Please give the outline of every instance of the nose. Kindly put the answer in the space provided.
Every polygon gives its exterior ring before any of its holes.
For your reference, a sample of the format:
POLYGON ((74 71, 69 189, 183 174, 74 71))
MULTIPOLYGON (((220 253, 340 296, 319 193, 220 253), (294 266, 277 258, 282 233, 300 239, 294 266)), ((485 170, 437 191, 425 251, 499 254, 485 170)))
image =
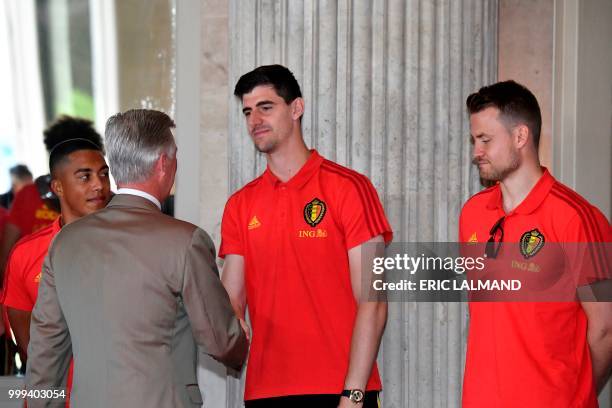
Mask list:
POLYGON ((103 187, 103 182, 100 177, 96 175, 97 176, 92 177, 92 184, 91 186, 93 191, 101 191, 103 187))
POLYGON ((484 151, 481 146, 480 147, 478 143, 475 143, 473 146, 472 158, 475 159, 481 158, 483 156, 484 152, 484 151))

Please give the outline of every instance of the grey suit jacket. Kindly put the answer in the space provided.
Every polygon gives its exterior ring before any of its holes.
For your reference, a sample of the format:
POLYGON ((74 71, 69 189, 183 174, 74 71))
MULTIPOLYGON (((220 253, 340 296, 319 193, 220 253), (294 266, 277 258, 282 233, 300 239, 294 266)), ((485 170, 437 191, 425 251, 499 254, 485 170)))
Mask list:
MULTIPOLYGON (((26 383, 29 390, 65 387, 70 358, 74 355, 74 376, 71 399, 72 408, 183 407, 201 406, 202 400, 196 379, 197 347, 227 365, 239 369, 246 357, 248 344, 218 276, 213 242, 205 232, 193 225, 164 215, 149 201, 141 197, 121 194, 114 197, 106 208, 65 226, 53 241, 44 264, 38 298, 32 314, 26 383)), ((42 399, 32 399, 27 402, 31 407, 62 405, 42 399)))

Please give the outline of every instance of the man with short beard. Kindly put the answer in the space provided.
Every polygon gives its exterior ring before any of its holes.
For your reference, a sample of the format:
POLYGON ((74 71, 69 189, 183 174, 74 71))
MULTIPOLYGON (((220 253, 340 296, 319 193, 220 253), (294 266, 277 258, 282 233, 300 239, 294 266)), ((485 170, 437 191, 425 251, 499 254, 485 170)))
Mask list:
MULTIPOLYGON (((538 144, 541 127, 541 114, 537 100, 529 90, 513 81, 506 81, 484 87, 467 98, 474 164, 478 167, 481 179, 493 182, 494 186, 476 194, 466 203, 461 213, 459 237, 460 242, 488 242, 486 254, 489 258, 516 259, 520 262, 543 263, 537 252, 553 243, 568 244, 589 243, 587 256, 592 255, 599 268, 609 274, 608 260, 603 243, 610 243, 610 224, 602 213, 575 192, 554 179, 547 169, 541 166, 538 157, 538 144)), ((597 393, 609 379, 612 357, 612 304, 607 302, 567 301, 574 299, 576 287, 586 283, 576 280, 571 299, 560 299, 554 302, 470 302, 470 321, 463 392, 463 407, 597 407, 597 393)), ((582 273, 567 267, 557 271, 559 275, 582 273)))

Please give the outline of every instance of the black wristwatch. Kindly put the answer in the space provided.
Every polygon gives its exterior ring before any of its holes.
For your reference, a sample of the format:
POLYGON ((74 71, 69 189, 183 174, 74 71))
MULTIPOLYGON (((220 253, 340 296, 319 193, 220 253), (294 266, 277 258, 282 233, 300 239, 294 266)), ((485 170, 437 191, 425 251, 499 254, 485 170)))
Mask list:
POLYGON ((359 389, 346 389, 342 391, 341 396, 349 398, 350 401, 356 404, 363 402, 364 396, 364 391, 359 389))

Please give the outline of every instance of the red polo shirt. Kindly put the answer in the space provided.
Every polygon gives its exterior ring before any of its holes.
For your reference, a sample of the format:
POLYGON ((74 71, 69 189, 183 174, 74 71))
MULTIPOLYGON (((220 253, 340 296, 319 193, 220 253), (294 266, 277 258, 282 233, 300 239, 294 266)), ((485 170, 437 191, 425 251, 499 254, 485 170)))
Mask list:
POLYGON ((10 210, 8 222, 19 228, 22 237, 37 231, 45 227, 50 224, 59 217, 59 213, 49 208, 42 200, 35 184, 31 184, 24 187, 16 194, 10 210))
MULTIPOLYGON (((469 304, 470 318, 463 395, 463 407, 535 407, 572 407, 576 408, 597 407, 597 403, 592 374, 592 364, 587 338, 587 318, 579 302, 556 302, 512 303, 508 302, 476 303, 469 304)), ((487 242, 492 226, 505 214, 503 242, 519 243, 525 234, 535 230, 544 238, 544 243, 611 242, 610 224, 602 213, 575 192, 557 181, 544 168, 544 174, 519 206, 507 214, 503 211, 501 187, 497 185, 475 195, 465 205, 461 213, 459 238, 461 242, 487 242)), ((594 254, 598 259, 606 261, 605 254, 594 254)))
POLYGON ((58 217, 52 224, 36 232, 21 239, 14 247, 9 258, 7 265, 2 302, 5 306, 25 311, 32 312, 38 293, 38 286, 40 281, 42 270, 42 265, 50 244, 55 235, 60 231, 60 220, 58 217))
POLYGON ((8 212, 4 207, 0 207, 0 240, 3 235, 4 229, 8 216, 8 212))
MULTIPOLYGON (((327 160, 313 150, 308 160, 292 179, 284 184, 268 169, 259 177, 230 197, 226 206, 222 223, 222 240, 219 257, 234 253, 244 257, 247 300, 253 333, 247 372, 245 400, 300 394, 338 394, 342 391, 348 366, 350 345, 357 305, 352 291, 347 251, 381 234, 387 244, 392 238, 392 233, 375 189, 365 176, 327 160)), ((381 390, 381 381, 375 364, 367 385, 367 390, 381 390)))
MULTIPOLYGON (((42 272, 42 266, 52 240, 61 228, 59 217, 52 224, 38 231, 23 238, 14 246, 7 263, 4 286, 2 294, 2 304, 7 307, 24 311, 31 312, 35 304, 42 272)), ((70 390, 72 385, 73 365, 71 361, 67 382, 67 389, 70 390)), ((66 406, 68 406, 68 395, 66 406)))

